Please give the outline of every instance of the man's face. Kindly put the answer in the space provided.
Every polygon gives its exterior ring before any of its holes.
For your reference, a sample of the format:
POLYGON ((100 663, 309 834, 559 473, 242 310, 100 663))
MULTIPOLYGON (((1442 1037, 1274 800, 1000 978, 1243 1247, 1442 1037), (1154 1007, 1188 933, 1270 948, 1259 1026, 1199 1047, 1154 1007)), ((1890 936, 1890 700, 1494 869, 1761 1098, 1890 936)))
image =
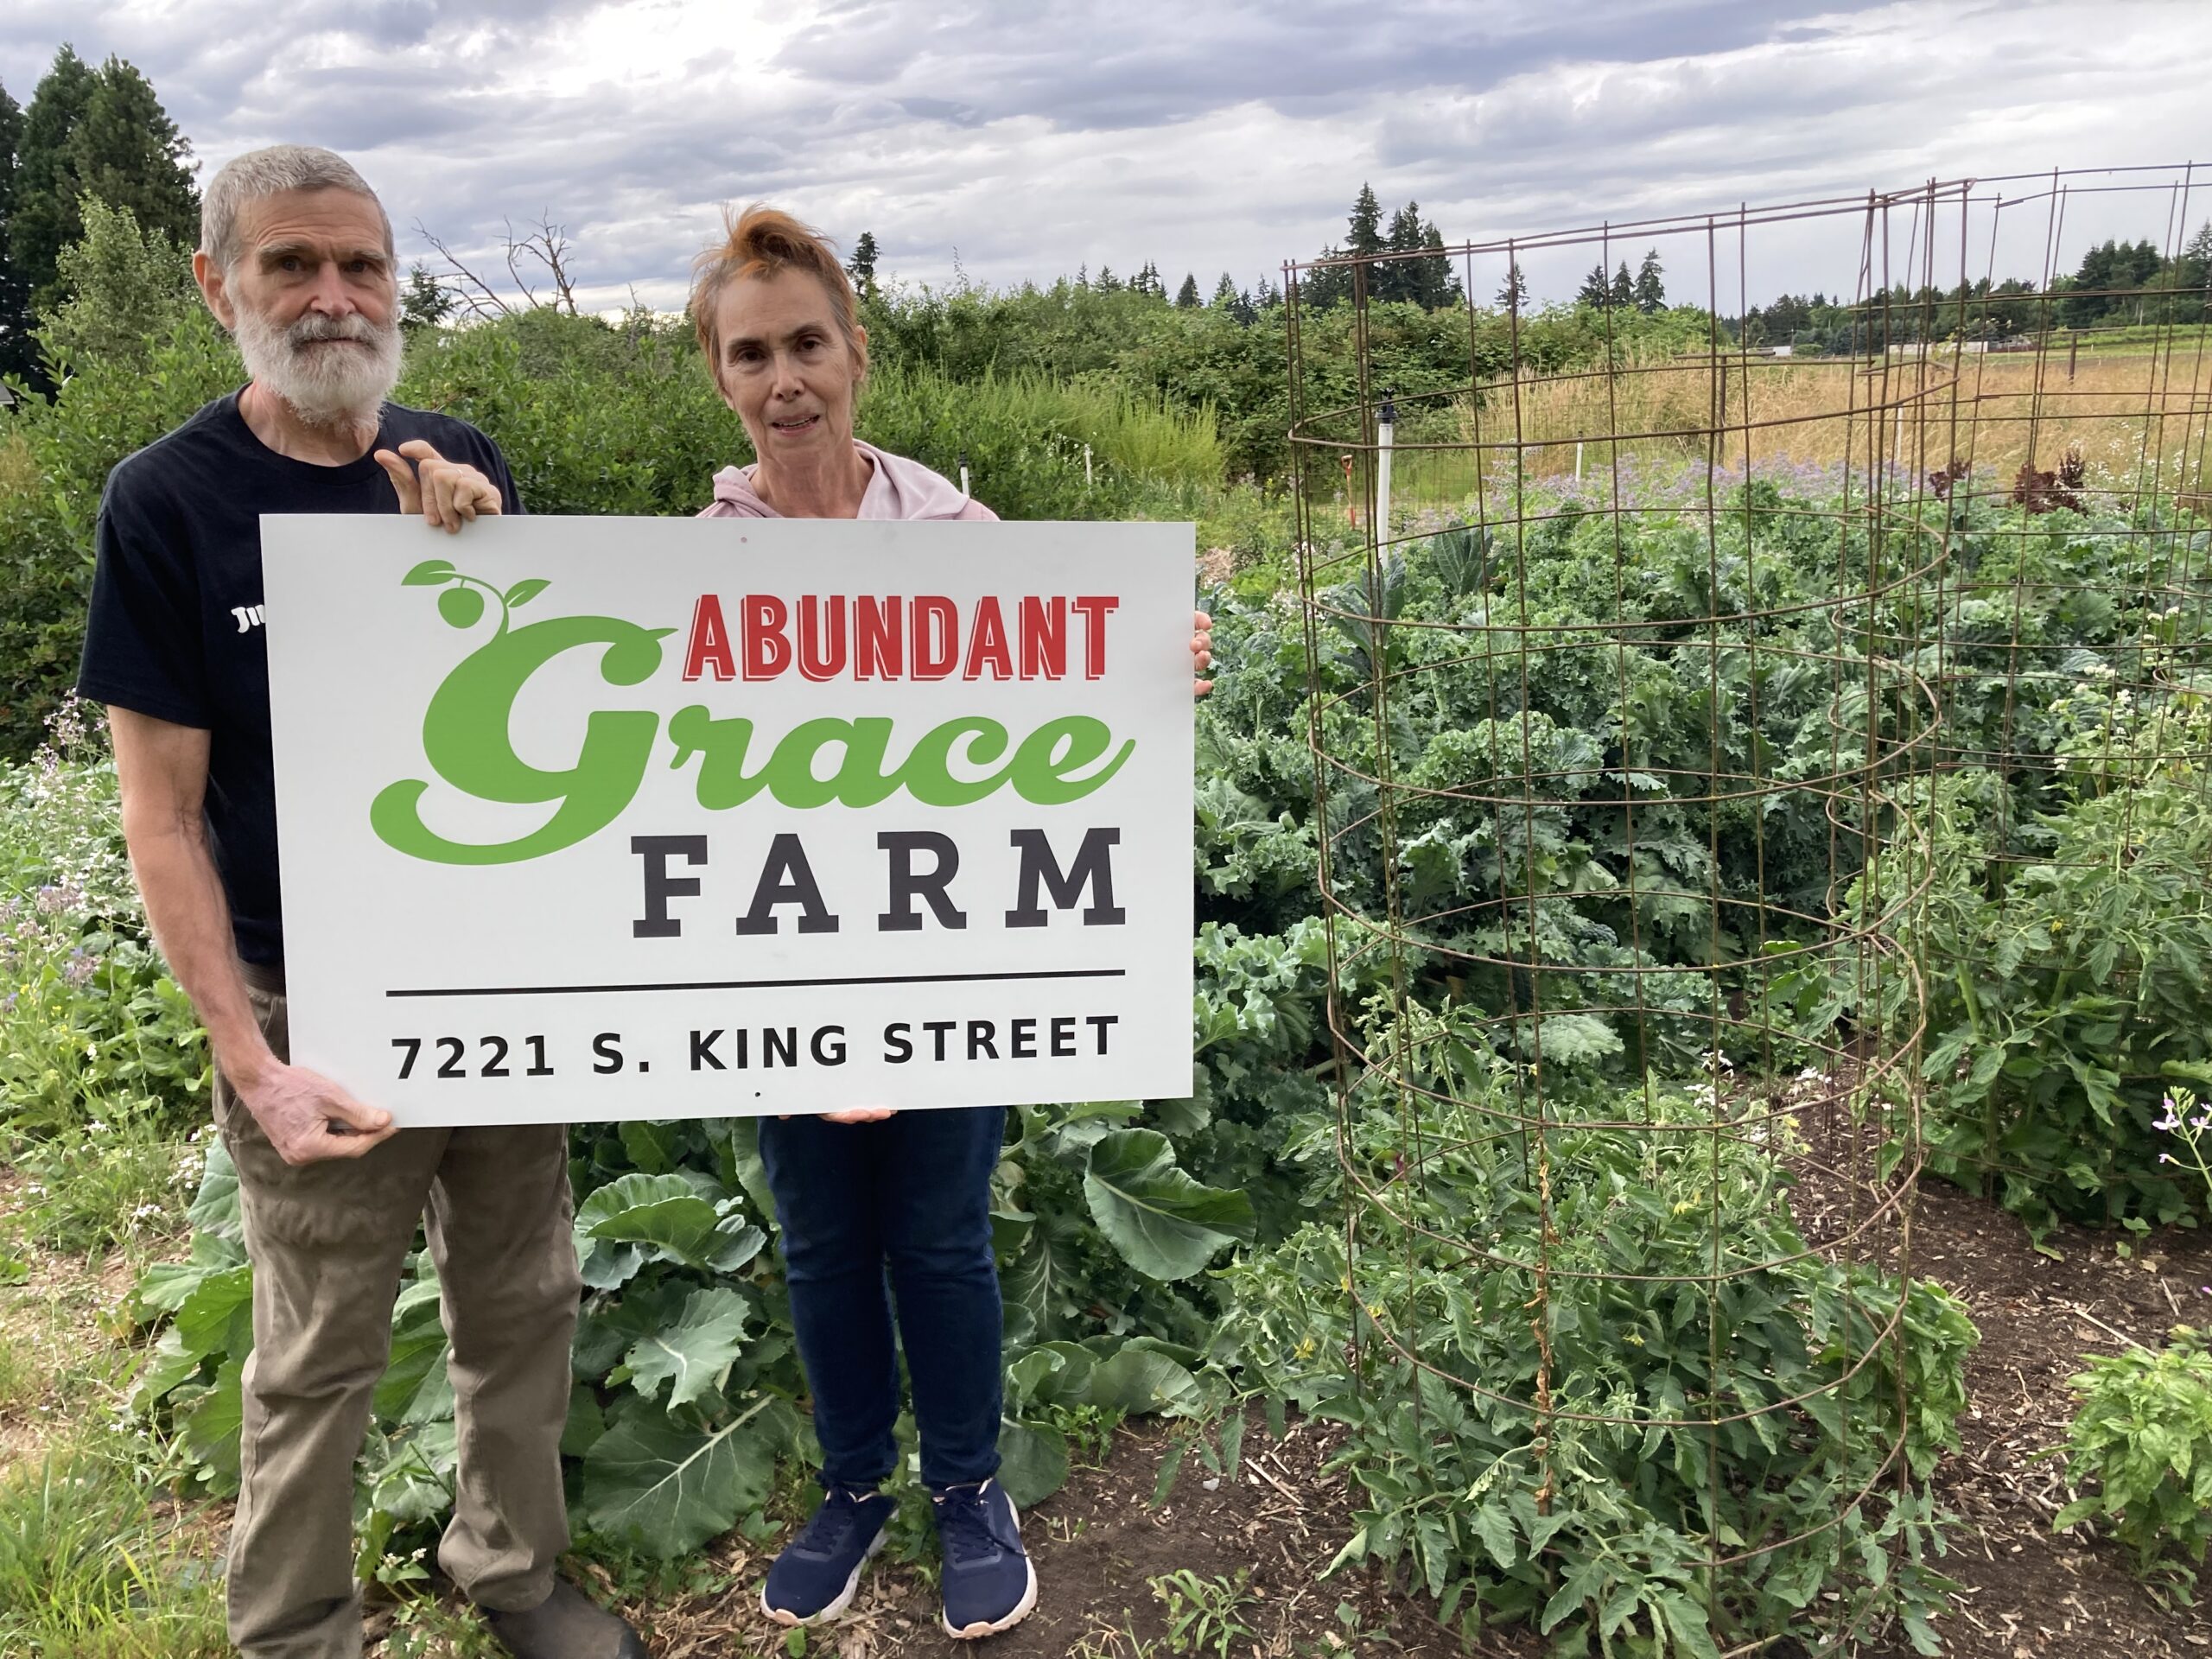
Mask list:
POLYGON ((380 217, 372 201, 348 191, 330 189, 310 192, 288 192, 248 202, 240 212, 239 232, 244 251, 230 272, 219 272, 203 257, 195 259, 195 270, 211 308, 227 328, 237 329, 238 310, 247 309, 270 325, 285 329, 309 312, 336 319, 359 314, 373 327, 390 323, 397 308, 397 286, 380 217))
POLYGON ((252 378, 292 405, 303 419, 320 424, 371 419, 397 377, 402 342, 396 318, 397 288, 379 213, 373 201, 347 190, 283 193, 245 203, 239 214, 240 257, 228 270, 219 270, 205 253, 194 257, 194 273, 210 308, 234 335, 252 378))

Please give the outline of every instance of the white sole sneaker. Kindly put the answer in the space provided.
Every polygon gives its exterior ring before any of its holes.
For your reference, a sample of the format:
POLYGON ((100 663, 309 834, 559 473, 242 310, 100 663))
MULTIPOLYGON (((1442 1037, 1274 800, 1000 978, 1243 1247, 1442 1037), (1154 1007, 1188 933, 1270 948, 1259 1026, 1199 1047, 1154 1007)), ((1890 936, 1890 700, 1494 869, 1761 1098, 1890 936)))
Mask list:
MULTIPOLYGON (((997 1621, 975 1621, 963 1627, 955 1627, 941 1611, 940 1624, 944 1633, 954 1640, 974 1640, 1001 1633, 1018 1624, 1033 1611, 1037 1603, 1039 1589, 1035 1567, 1025 1555, 1027 1580, 1023 1597, 1011 1611, 997 1621)), ((1018 1530, 1020 1522, 1018 1510, 1008 1499, 1008 1508, 1018 1530)))
MULTIPOLYGON (((760 1598, 760 1611, 766 1618, 785 1627, 811 1627, 833 1621, 846 1611, 855 1599, 861 1578, 870 1560, 884 1548, 887 1538, 887 1523, 871 1541, 861 1560, 857 1562, 838 1595, 814 1615, 804 1617, 770 1605, 765 1582, 760 1598)), ((1033 1605, 1033 1572, 1032 1598, 1033 1605)))

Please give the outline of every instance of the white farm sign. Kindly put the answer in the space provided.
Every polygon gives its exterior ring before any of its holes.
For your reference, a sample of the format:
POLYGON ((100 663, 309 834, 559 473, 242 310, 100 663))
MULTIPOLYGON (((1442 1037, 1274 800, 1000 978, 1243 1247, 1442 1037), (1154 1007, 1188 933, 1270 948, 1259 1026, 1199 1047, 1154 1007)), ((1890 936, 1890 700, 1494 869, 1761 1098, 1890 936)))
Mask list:
POLYGON ((399 517, 269 517, 263 535, 293 1056, 413 1126, 1183 1096, 1192 1078, 1191 533, 1187 526, 518 518, 480 522, 450 540, 399 517))

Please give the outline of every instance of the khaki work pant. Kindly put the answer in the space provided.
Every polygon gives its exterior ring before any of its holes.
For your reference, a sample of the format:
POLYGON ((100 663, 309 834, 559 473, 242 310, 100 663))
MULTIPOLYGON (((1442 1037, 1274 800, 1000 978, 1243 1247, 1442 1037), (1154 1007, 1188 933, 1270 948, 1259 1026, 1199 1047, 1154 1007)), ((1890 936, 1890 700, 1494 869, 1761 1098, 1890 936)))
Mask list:
MULTIPOLYGON (((241 1484, 228 1554, 229 1637, 250 1659, 357 1659, 362 1649, 361 1602, 353 1575, 353 1474, 389 1351, 391 1316, 404 1263, 427 1202, 429 1241, 440 1276, 459 1431, 454 1515, 437 1552, 442 1569, 478 1604, 505 1611, 533 1608, 551 1592, 556 1560, 569 1543, 558 1449, 570 1391, 570 1348, 582 1288, 572 1238, 565 1128, 556 1126, 404 1130, 360 1158, 295 1167, 284 1164, 219 1072, 214 1087, 216 1120, 239 1175, 246 1246, 253 1268, 253 1351, 244 1370, 241 1484)), ((288 1055, 287 1005, 276 976, 248 968, 253 1008, 275 1052, 288 1055)))

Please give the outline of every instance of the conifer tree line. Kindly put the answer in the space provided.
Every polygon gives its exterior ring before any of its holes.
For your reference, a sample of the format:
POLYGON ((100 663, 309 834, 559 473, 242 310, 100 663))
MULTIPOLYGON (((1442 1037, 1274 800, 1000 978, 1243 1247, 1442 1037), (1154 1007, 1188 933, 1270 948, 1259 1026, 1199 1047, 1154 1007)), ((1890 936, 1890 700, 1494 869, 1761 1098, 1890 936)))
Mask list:
POLYGON ((39 354, 31 333, 35 317, 53 311, 70 296, 60 272, 60 255, 84 237, 86 200, 130 213, 142 231, 188 247, 197 240, 199 208, 191 147, 166 113, 148 79, 129 62, 112 55, 96 69, 65 44, 24 105, 0 86, 0 372, 44 387, 39 354))
MULTIPOLYGON (((1363 268, 1368 302, 1402 302, 1433 310, 1461 304, 1464 293, 1435 224, 1421 219, 1418 202, 1411 200, 1392 215, 1386 231, 1380 203, 1370 186, 1363 182, 1349 215, 1345 243, 1324 249, 1321 258, 1384 255, 1412 256, 1375 262, 1363 268)), ((1321 310, 1352 300, 1356 291, 1352 267, 1323 267, 1310 272, 1300 284, 1303 302, 1321 310)))
POLYGON ((1633 308, 1643 315, 1653 315, 1666 308, 1662 264, 1656 247, 1647 251, 1636 274, 1631 276, 1626 259, 1623 258, 1609 278, 1602 257, 1586 276, 1576 296, 1576 302, 1601 310, 1633 308))

